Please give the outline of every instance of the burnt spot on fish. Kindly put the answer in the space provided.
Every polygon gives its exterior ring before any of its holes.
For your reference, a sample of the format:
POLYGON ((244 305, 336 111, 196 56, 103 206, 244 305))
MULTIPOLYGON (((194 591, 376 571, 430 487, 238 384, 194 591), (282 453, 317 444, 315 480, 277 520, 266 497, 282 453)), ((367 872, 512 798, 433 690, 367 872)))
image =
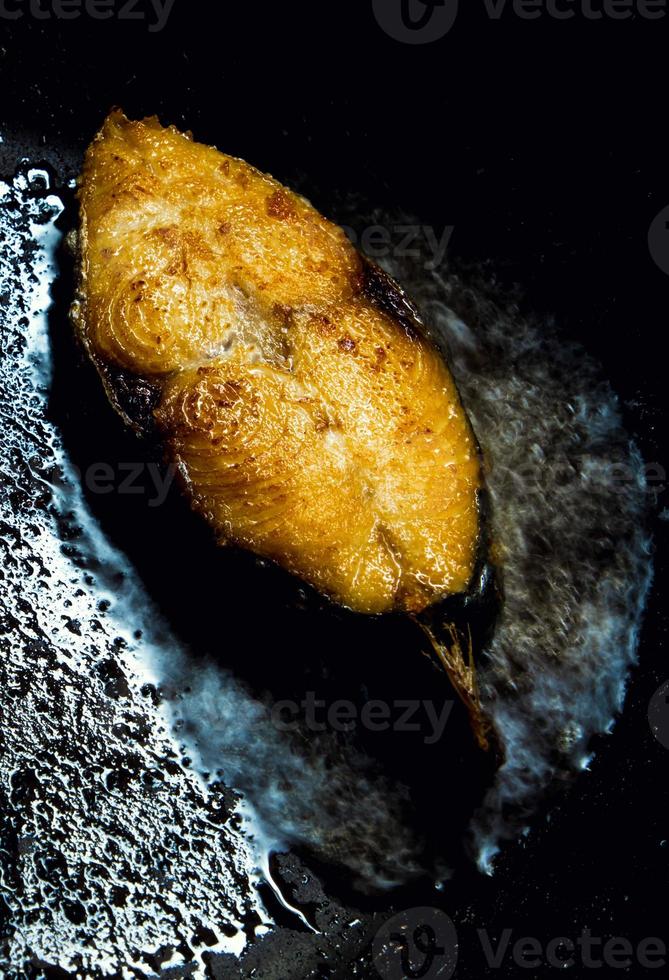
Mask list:
POLYGON ((355 340, 347 334, 338 340, 337 345, 340 351, 344 353, 351 353, 355 352, 357 345, 355 340))
POLYGON ((289 195, 285 190, 279 189, 271 194, 267 200, 266 207, 268 215, 282 220, 286 220, 295 217, 295 210, 289 195))

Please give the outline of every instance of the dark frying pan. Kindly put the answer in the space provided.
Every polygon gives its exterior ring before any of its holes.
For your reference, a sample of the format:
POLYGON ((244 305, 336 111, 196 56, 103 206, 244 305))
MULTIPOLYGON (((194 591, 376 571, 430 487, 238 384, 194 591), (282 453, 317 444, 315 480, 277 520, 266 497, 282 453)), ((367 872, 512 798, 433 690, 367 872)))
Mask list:
MULTIPOLYGON (((11 178, 22 159, 45 166, 67 205, 60 226, 73 220, 70 179, 77 173, 83 150, 110 106, 120 104, 130 116, 154 113, 298 186, 326 213, 335 213, 342 199, 413 214, 436 229, 454 225, 449 254, 464 271, 483 260, 505 290, 521 285, 524 309, 555 318, 598 359, 621 399, 625 424, 647 461, 667 466, 664 364, 659 341, 669 281, 648 248, 648 227, 665 205, 667 156, 661 125, 662 57, 667 22, 526 21, 508 16, 497 22, 468 9, 444 39, 415 47, 390 38, 365 4, 213 10, 178 0, 163 31, 151 30, 150 6, 136 8, 145 18, 41 20, 21 6, 22 18, 1 20, 0 176, 11 178)), ((243 926, 254 944, 242 963, 184 935, 178 962, 206 963, 211 977, 377 977, 372 942, 383 922, 402 909, 444 909, 459 928, 460 948, 456 977, 517 976, 520 968, 510 955, 498 970, 487 966, 476 930, 536 937, 544 947, 553 937, 578 937, 587 926, 602 937, 621 936, 635 944, 647 937, 669 937, 655 898, 667 874, 665 749, 652 735, 647 718, 649 700, 666 677, 663 658, 667 622, 664 601, 666 521, 655 521, 655 578, 625 709, 612 734, 595 742, 591 769, 542 804, 528 837, 504 846, 491 878, 477 871, 462 839, 472 809, 492 775, 468 738, 465 714, 456 707, 449 748, 426 749, 419 741, 373 739, 368 747, 391 785, 408 781, 419 807, 426 846, 446 859, 455 876, 440 891, 423 875, 398 889, 364 892, 348 871, 315 851, 298 847, 274 857, 270 874, 277 891, 260 882, 260 895, 277 927, 267 938, 255 936, 252 912, 243 926)), ((380 698, 430 696, 436 683, 433 667, 419 655, 405 661, 411 638, 394 629, 362 631, 323 609, 295 608, 283 578, 258 580, 253 564, 210 557, 207 536, 174 501, 150 512, 137 496, 90 498, 103 529, 132 562, 194 657, 212 656, 212 639, 232 618, 237 641, 217 655, 245 684, 278 698, 320 683, 329 699, 363 689, 380 698), (166 522, 185 565, 198 570, 188 585, 165 572, 166 522), (222 611, 215 581, 225 574, 228 592, 222 611)), ((112 417, 67 332, 65 314, 71 282, 67 255, 63 253, 50 326, 55 360, 51 412, 72 457, 82 469, 105 453, 116 461, 142 458, 112 417)), ((0 958, 13 939, 17 889, 28 903, 27 860, 20 815, 32 785, 19 779, 0 800, 0 958)), ((46 887, 62 891, 69 923, 85 951, 88 920, 77 920, 91 888, 58 865, 43 878, 46 887)), ((170 970, 170 950, 142 960, 142 975, 198 975, 194 966, 170 970)), ((86 756, 47 739, 42 750, 58 770, 59 758, 85 768, 86 756)), ((63 735, 68 723, 55 683, 45 713, 63 735)), ((15 695, 6 676, 0 692, 0 747, 15 695)), ((75 976, 36 958, 25 969, 32 978, 75 976)), ((650 520, 666 508, 666 493, 659 482, 650 520)), ((9 646, 17 640, 10 621, 2 629, 9 646)), ((113 662, 102 682, 115 688, 113 662)), ((410 929, 423 924, 411 913, 410 929)))

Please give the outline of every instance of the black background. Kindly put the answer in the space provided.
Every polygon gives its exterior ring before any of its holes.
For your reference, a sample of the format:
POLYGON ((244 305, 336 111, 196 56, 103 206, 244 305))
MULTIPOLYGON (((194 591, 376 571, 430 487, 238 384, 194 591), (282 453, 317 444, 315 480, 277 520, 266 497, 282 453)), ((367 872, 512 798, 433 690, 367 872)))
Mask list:
MULTIPOLYGON (((308 3, 218 3, 177 0, 167 26, 160 34, 147 31, 147 21, 35 20, 0 21, 2 171, 11 171, 23 145, 42 145, 44 157, 69 170, 111 105, 121 105, 129 115, 156 114, 284 179, 304 178, 318 204, 320 187, 359 194, 372 203, 405 209, 437 228, 454 225, 450 253, 463 260, 488 261, 503 284, 521 283, 528 309, 552 315, 599 357, 622 399, 628 425, 646 458, 668 467, 665 406, 666 374, 665 332, 669 280, 648 254, 647 233, 653 217, 669 203, 669 148, 666 105, 669 20, 521 20, 509 10, 499 22, 486 18, 482 1, 466 0, 450 33, 437 43, 412 46, 389 39, 375 20, 369 0, 308 3)), ((669 754, 651 735, 646 716, 650 696, 669 675, 666 663, 665 552, 667 522, 656 522, 656 580, 644 627, 640 667, 635 671, 625 713, 611 736, 601 741, 591 772, 582 776, 536 825, 528 840, 505 851, 494 877, 465 876, 442 901, 460 929, 460 976, 487 976, 472 923, 548 940, 561 935, 575 938, 585 927, 602 936, 669 938, 665 896, 669 854, 669 754)), ((525 971, 509 963, 491 976, 550 976, 555 970, 525 971)), ((668 505, 666 492, 654 510, 668 505)), ((632 977, 647 975, 636 965, 632 977)))

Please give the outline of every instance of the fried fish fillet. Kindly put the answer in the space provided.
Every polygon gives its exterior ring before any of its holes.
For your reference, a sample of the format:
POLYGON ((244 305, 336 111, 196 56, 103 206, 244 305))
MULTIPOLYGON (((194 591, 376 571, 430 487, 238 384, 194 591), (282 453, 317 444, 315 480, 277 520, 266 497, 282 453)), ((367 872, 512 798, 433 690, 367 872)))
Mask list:
POLYGON ((362 258, 339 228, 322 217, 306 200, 243 161, 224 154, 150 118, 134 122, 114 110, 88 149, 80 182, 79 280, 72 318, 117 407, 122 405, 118 387, 145 386, 158 434, 179 470, 193 507, 206 518, 221 543, 233 543, 280 564, 336 602, 361 613, 418 612, 448 596, 466 591, 473 575, 479 538, 479 493, 482 483, 478 448, 449 370, 422 328, 414 308, 394 281, 362 258))

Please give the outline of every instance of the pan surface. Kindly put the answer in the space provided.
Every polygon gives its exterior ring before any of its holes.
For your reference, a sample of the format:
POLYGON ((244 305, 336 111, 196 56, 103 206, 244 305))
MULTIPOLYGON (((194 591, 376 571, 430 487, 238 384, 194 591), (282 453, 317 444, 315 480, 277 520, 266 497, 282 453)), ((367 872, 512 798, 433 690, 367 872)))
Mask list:
MULTIPOLYGON (((3 187, 3 646, 0 697, 0 961, 6 976, 399 977, 379 949, 392 915, 420 951, 420 928, 430 924, 448 947, 422 975, 451 975, 453 944, 436 909, 450 916, 458 935, 457 977, 518 976, 520 969, 511 952, 491 967, 478 929, 496 946, 505 929, 540 942, 582 935, 669 940, 657 901, 668 860, 662 711, 649 726, 649 703, 665 680, 666 388, 660 340, 669 281, 661 235, 651 231, 669 200, 659 104, 666 21, 528 20, 463 11, 442 39, 416 46, 395 39, 370 5, 219 10, 177 1, 160 31, 147 4, 136 18, 39 18, 26 6, 17 20, 2 19, 0 153, 3 187), (58 242, 75 218, 72 183, 86 145, 114 103, 134 117, 154 113, 299 188, 410 288, 447 344, 480 440, 489 443, 498 524, 533 531, 532 562, 509 561, 508 593, 527 601, 481 667, 488 695, 516 737, 502 784, 474 751, 458 704, 438 740, 426 714, 414 732, 277 731, 267 714, 281 700, 447 703, 452 695, 408 631, 348 622, 265 567, 214 550, 159 468, 115 421, 67 328, 72 263, 58 242), (135 466, 137 492, 97 492, 91 470, 110 466, 115 489, 135 466), (558 622, 565 608, 582 616, 577 642, 563 643, 558 622), (509 675, 520 686, 520 700, 509 697, 509 675), (621 88, 618 71, 638 58, 621 88), (530 615, 535 632, 514 628, 530 615)), ((590 975, 582 960, 571 973, 590 975)))

